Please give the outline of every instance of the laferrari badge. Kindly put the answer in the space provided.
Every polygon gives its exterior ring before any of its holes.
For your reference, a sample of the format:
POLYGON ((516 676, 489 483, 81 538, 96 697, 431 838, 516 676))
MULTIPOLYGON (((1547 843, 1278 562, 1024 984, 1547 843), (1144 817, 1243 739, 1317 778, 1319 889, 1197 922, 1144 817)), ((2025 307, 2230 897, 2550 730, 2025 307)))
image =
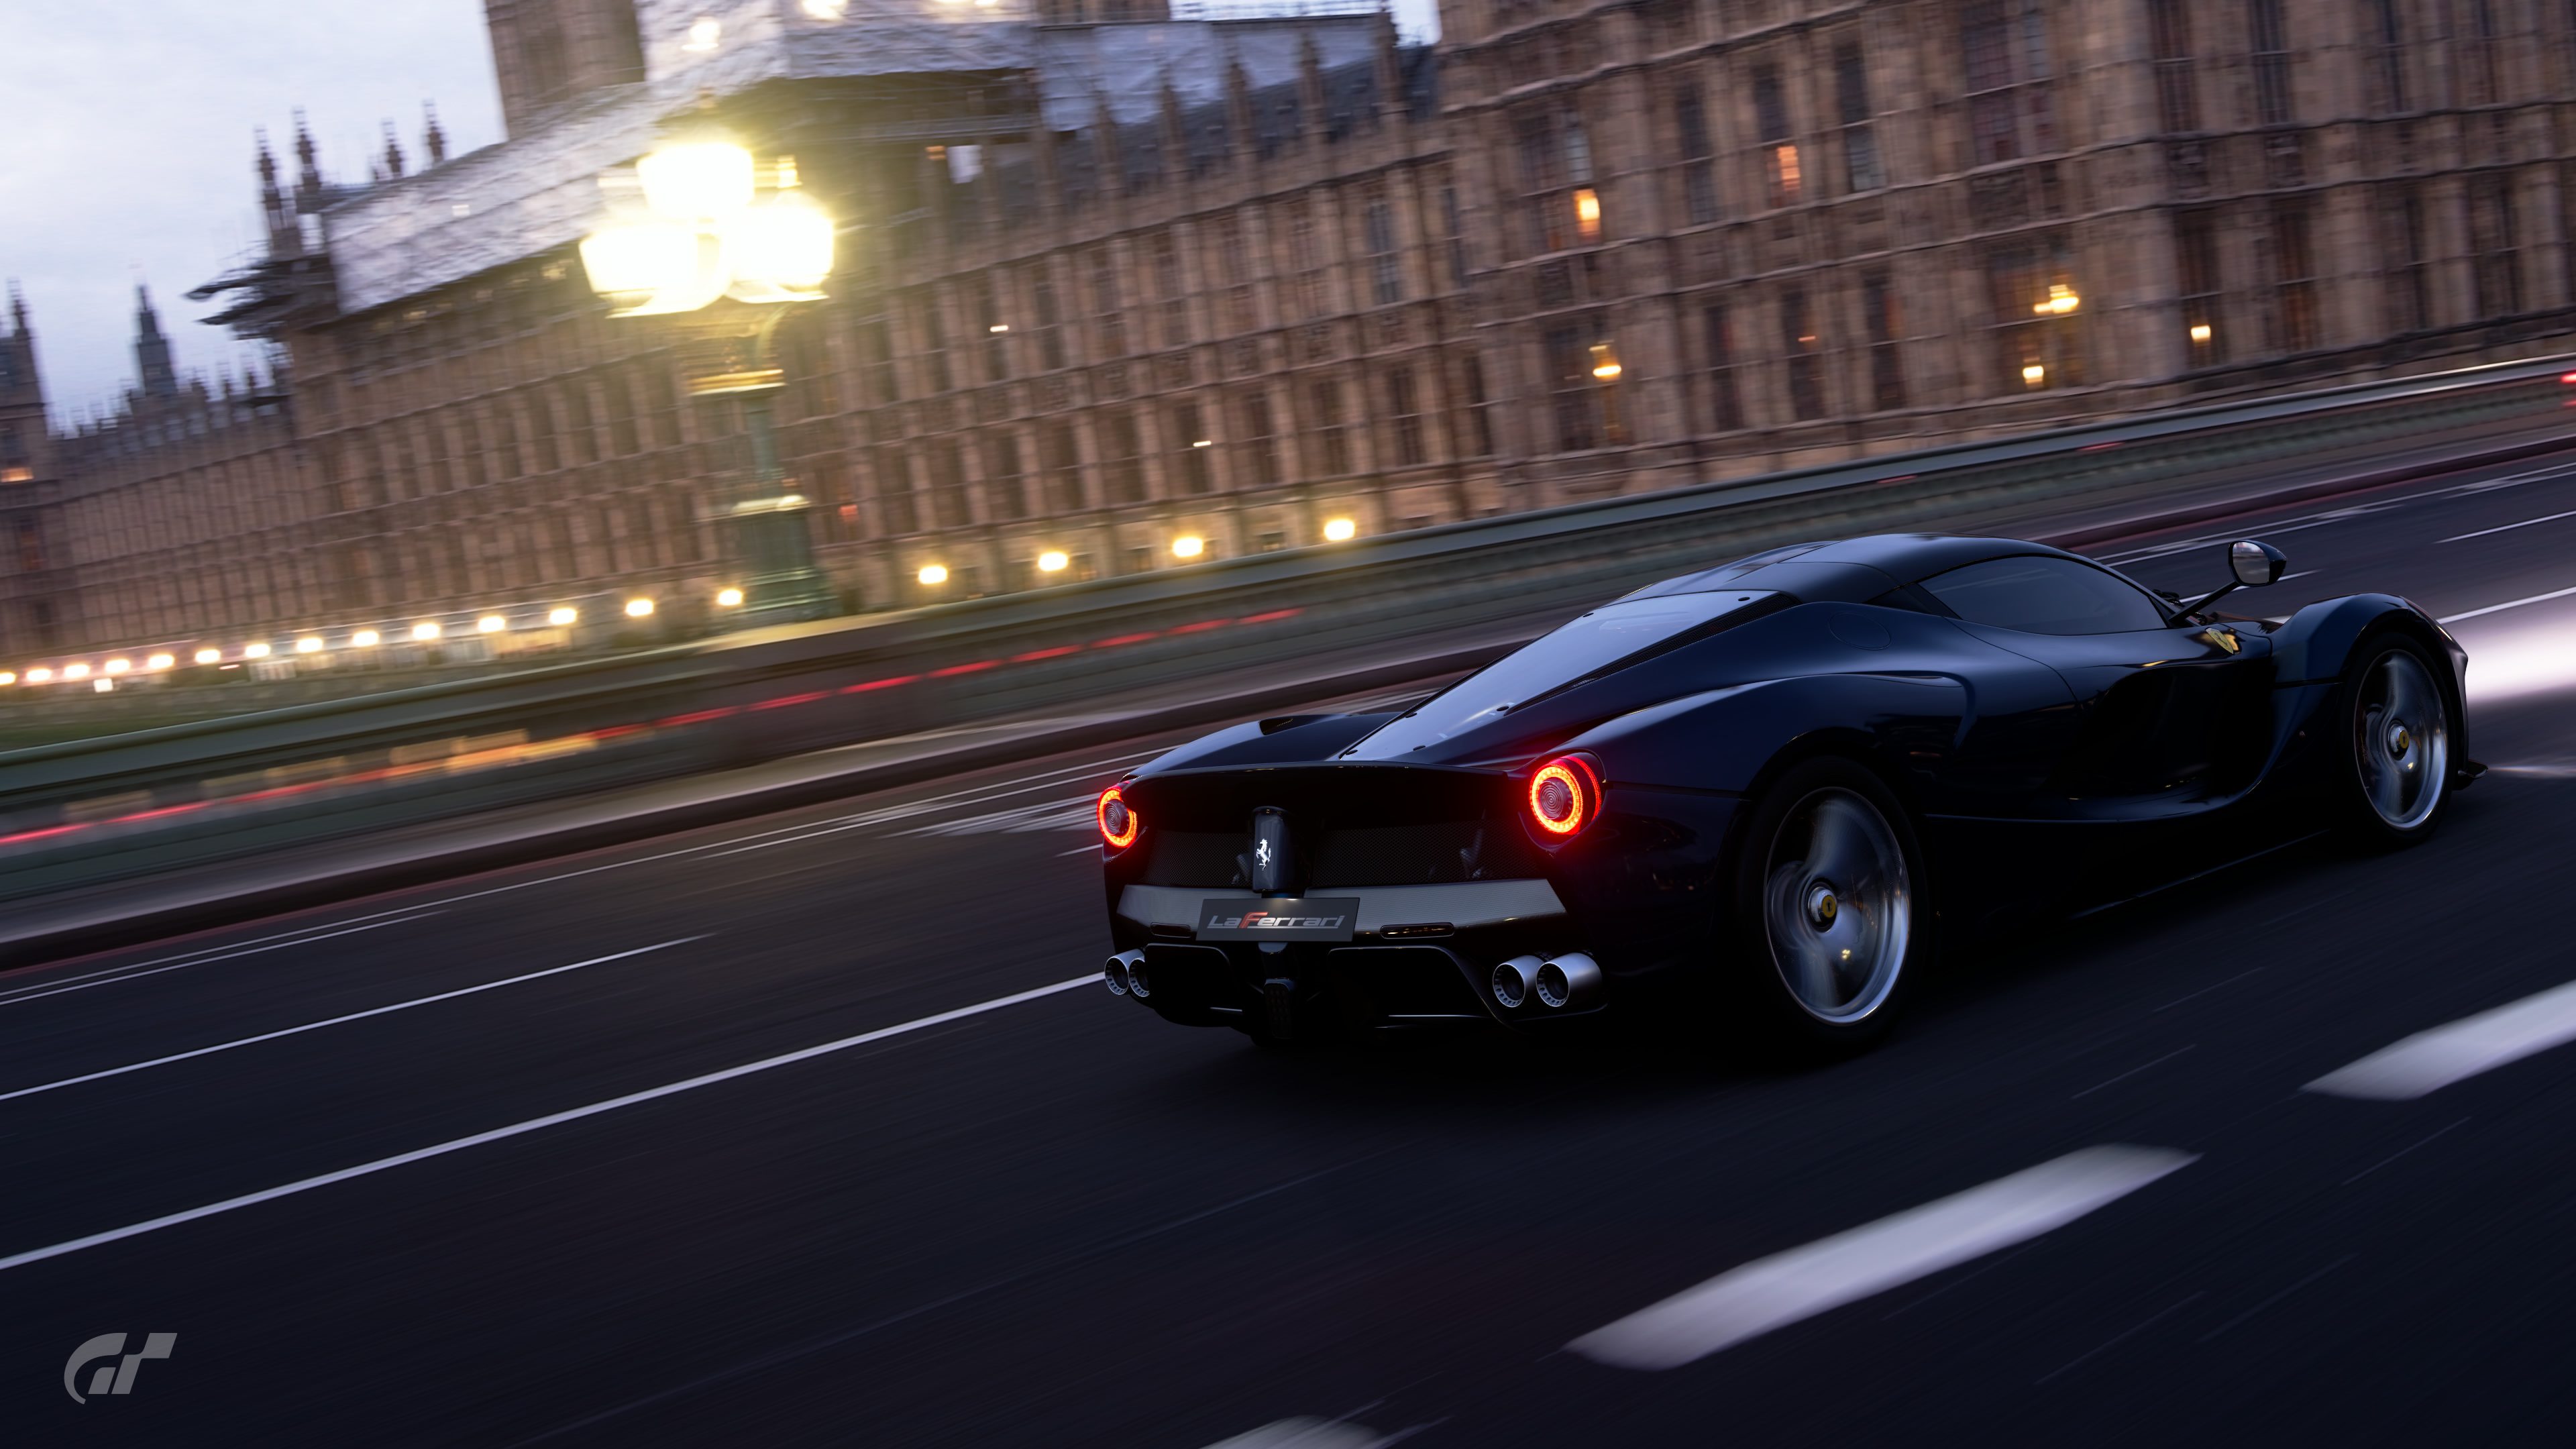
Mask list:
POLYGON ((2204 642, 2219 648, 2231 655, 2240 652, 2241 644, 2235 632, 2229 628, 2214 626, 2201 631, 2196 637, 2204 642))

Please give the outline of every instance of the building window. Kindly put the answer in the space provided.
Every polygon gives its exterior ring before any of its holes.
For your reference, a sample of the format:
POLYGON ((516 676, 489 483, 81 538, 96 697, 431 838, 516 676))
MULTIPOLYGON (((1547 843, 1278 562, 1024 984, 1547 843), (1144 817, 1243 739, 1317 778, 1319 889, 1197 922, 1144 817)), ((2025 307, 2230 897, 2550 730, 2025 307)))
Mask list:
POLYGON ((1997 375, 1988 384, 1997 392, 2033 391, 2084 384, 2086 378, 2081 333, 2080 294, 2072 274, 2071 252, 2062 235, 2013 242, 1988 249, 1986 265, 1994 310, 1993 334, 1997 375))
POLYGON ((1032 274, 1031 285, 1037 345, 1042 369, 1053 371, 1065 367, 1068 360, 1063 340, 1061 308, 1053 282, 1040 262, 1032 274))
POLYGON ((862 373, 871 403, 881 406, 901 401, 889 325, 883 318, 863 322, 858 329, 862 373))
POLYGON ((2459 46, 2459 73, 2463 102, 2469 105, 2490 105, 2499 99, 2495 41, 2498 37, 2495 0, 2462 0, 2466 33, 2459 46))
POLYGON ((1317 457, 1322 475, 1328 477, 1345 475, 1353 471, 1343 414, 1341 386, 1336 379, 1319 378, 1309 383, 1307 391, 1309 424, 1317 443, 1317 457))
POLYGON ((1558 452, 1578 452, 1624 441, 1624 428, 1619 405, 1623 369, 1613 343, 1596 327, 1569 326, 1550 329, 1542 338, 1543 361, 1550 390, 1558 452))
POLYGON ((1154 234, 1152 245, 1153 270, 1159 288, 1161 321, 1161 346, 1168 348, 1187 346, 1192 339, 1188 311, 1188 288, 1174 236, 1168 229, 1154 234))
POLYGON ((2314 271, 2308 214, 2294 203, 2276 206, 2271 216, 2267 247, 2273 292, 2274 350, 2293 353, 2312 350, 2318 343, 2314 271))
POLYGON ((1986 165, 2057 151, 2047 30, 2041 0, 1969 0, 1962 8, 1962 31, 1972 144, 1972 165, 1986 165))
POLYGON ((1901 333, 1895 297, 1887 272, 1874 270, 1863 274, 1861 288, 1863 319, 1868 342, 1873 404, 1879 412, 1905 408, 1907 403, 1899 341, 1901 333))
POLYGON ((1578 118, 1569 111, 1559 116, 1536 112, 1520 115, 1514 122, 1523 211, 1528 218, 1527 242, 1531 249, 1542 254, 1566 250, 1581 240, 1596 240, 1601 234, 1600 197, 1592 188, 1591 150, 1578 118))
POLYGON ((1364 234, 1370 269, 1373 300, 1376 305, 1390 305, 1403 299, 1403 286, 1400 255, 1396 246, 1394 221, 1390 206, 1383 198, 1368 200, 1364 209, 1364 234))
POLYGON ((1168 413, 1169 431, 1167 446, 1174 455, 1173 474, 1183 493, 1197 495, 1209 493, 1213 486, 1209 457, 1213 450, 1213 442, 1203 425, 1199 406, 1195 402, 1185 401, 1173 405, 1168 413))
POLYGON ((1139 430, 1134 413, 1122 409, 1108 412, 1100 418, 1102 472, 1108 501, 1113 505, 1141 503, 1145 500, 1139 430))
POLYGON ((1713 148, 1700 89, 1696 83, 1686 83, 1674 93, 1674 109, 1681 155, 1684 213, 1692 226, 1714 223, 1719 216, 1713 148))
POLYGON ((1716 432, 1739 431, 1744 425, 1736 368, 1736 352, 1728 307, 1723 303, 1710 303, 1702 308, 1702 326, 1707 356, 1711 398, 1711 425, 1716 432))
POLYGON ((2212 212, 2186 211, 2175 215, 2176 260, 2181 313, 2188 349, 2188 367, 2198 368, 2224 361, 2226 338, 2218 327, 2222 286, 2212 212))
POLYGON ((1802 171, 1798 148, 1794 141, 1782 82, 1777 66, 1765 64, 1754 68, 1753 89, 1758 135, 1764 168, 1764 184, 1769 206, 1775 209, 1792 205, 1801 199, 1802 171))
POLYGON ((1281 479, 1270 402, 1266 392, 1256 389, 1237 395, 1235 407, 1237 422, 1237 454, 1245 466, 1243 481, 1259 487, 1275 486, 1281 479))
POLYGON ((1425 461, 1424 441, 1415 376, 1410 366, 1395 366, 1383 373, 1395 444, 1395 458, 1398 466, 1417 466, 1425 461))
POLYGON ((924 365, 931 393, 950 391, 954 385, 947 349, 949 345, 941 304, 935 292, 925 291, 919 294, 918 306, 924 350, 924 365))
POLYGON ((2287 124, 2292 118, 2293 107, 2289 81, 2290 58, 2280 0, 2249 0, 2248 15, 2255 85, 2257 124, 2268 126, 2287 124))
POLYGON ((990 274, 977 274, 969 284, 970 316, 980 341, 986 382, 1002 382, 1010 376, 1008 356, 1008 322, 1000 306, 990 274))
POLYGON ((2514 315, 2522 310, 2518 270, 2518 243, 2514 199, 2508 174, 2489 172, 2471 177, 2468 190, 2469 236, 2473 257, 2477 312, 2482 319, 2514 315))
POLYGON ((2374 111, 2383 115, 2401 113, 2410 109, 2404 17, 2397 0, 2362 0, 2366 7, 2364 44, 2374 111))
POLYGON ((1471 457, 1491 456, 1495 450, 1490 417, 1490 401, 1479 356, 1469 355, 1462 359, 1459 371, 1460 387, 1468 429, 1465 452, 1471 457))
POLYGON ((1213 255, 1214 265, 1210 271, 1221 281, 1226 307, 1227 331, 1238 333, 1254 330, 1257 325, 1255 301, 1248 271, 1243 228, 1236 217, 1226 216, 1209 223, 1206 229, 1206 249, 1213 255))
POLYGON ((931 441, 926 451, 934 516, 939 527, 949 529, 966 527, 973 522, 965 493, 959 447, 954 439, 942 438, 931 441))
POLYGON ((1463 291, 1468 285, 1471 267, 1466 235, 1462 224, 1455 187, 1445 185, 1442 190, 1442 207, 1447 239, 1448 260, 1454 287, 1463 291))
MULTIPOLYGON (((911 478, 905 455, 892 447, 878 450, 874 468, 884 532, 889 535, 904 535, 920 531, 911 478)), ((577 577, 577 571, 567 571, 563 577, 577 577)))
POLYGON ((1860 193, 1882 189, 1886 184, 1885 171, 1875 139, 1872 106, 1863 51, 1857 40, 1837 45, 1834 55, 1838 109, 1848 192, 1860 193))
POLYGON ((1300 203, 1292 211, 1289 224, 1290 264, 1294 274, 1293 292, 1297 313, 1301 318, 1312 319, 1323 317, 1329 308, 1326 264, 1319 245, 1315 224, 1308 208, 1300 203))
POLYGON ((988 514, 997 520, 1012 521, 1026 518, 1028 511, 1019 444, 1016 434, 1007 429, 996 428, 985 432, 982 443, 983 488, 988 514))
POLYGON ((2189 19, 2188 0, 2150 0, 2149 13, 2159 111, 2162 128, 2169 133, 2195 132, 2201 129, 2197 103, 2195 67, 2189 19))
POLYGON ((2389 298, 2391 332, 2421 331, 2431 325, 2422 205, 2410 189, 2399 187, 2384 191, 2381 209, 2384 255, 2387 259, 2385 295, 2389 298))
POLYGON ((1787 387, 1793 414, 1800 422, 1821 419, 1825 412, 1821 358, 1821 341, 1805 288, 1792 286, 1782 292, 1779 311, 1787 387))
POLYGON ((1041 428, 1041 465, 1044 470, 1049 508, 1058 515, 1079 512, 1087 507, 1077 438, 1071 423, 1051 422, 1041 428))
POLYGON ((1128 350, 1124 324, 1124 309, 1117 274, 1115 255, 1109 246, 1105 244, 1094 249, 1090 257, 1090 277, 1095 331, 1102 358, 1124 357, 1128 350))

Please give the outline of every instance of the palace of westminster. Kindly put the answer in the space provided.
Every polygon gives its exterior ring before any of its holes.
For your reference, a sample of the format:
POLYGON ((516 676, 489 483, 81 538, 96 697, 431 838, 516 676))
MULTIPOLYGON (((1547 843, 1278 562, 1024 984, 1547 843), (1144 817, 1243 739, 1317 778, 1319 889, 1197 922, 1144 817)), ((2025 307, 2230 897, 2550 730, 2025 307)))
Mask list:
POLYGON ((365 179, 326 172, 308 135, 254 155, 266 245, 197 291, 263 360, 238 376, 184 376, 147 298, 138 297, 135 381, 113 413, 74 423, 47 409, 37 345, 44 298, 11 294, 0 330, 0 667, 100 650, 214 647, 603 594, 651 597, 681 626, 710 626, 743 565, 726 505, 766 438, 837 609, 892 609, 1695 483, 2261 389, 2444 368, 2547 351, 2576 324, 2576 3, 2547 0, 1441 0, 1438 42, 1407 45, 1376 10, 1174 19, 1166 0, 485 0, 508 139, 451 156, 433 121, 409 157, 390 127, 365 179), (775 430, 751 430, 742 400, 692 383, 707 319, 611 318, 576 255, 614 173, 688 117, 712 117, 839 220, 828 298, 777 307, 775 430))

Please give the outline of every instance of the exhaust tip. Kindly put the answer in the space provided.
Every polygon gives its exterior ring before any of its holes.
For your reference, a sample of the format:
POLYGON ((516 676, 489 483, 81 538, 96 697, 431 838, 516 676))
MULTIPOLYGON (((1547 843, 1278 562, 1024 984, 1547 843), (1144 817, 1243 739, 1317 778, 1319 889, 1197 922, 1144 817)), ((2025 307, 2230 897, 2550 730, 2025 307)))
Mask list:
POLYGON ((1552 1010, 1569 1007, 1586 1008, 1599 1001, 1602 989, 1602 975, 1596 962, 1587 954, 1577 952, 1551 958, 1538 968, 1533 984, 1536 995, 1542 1004, 1552 1010))
POLYGON ((1133 993, 1142 998, 1146 993, 1138 984, 1135 978, 1142 968, 1142 952, 1131 950, 1114 954, 1107 959, 1104 968, 1104 985, 1113 996, 1126 996, 1133 993))
POLYGON ((1492 994, 1497 1003, 1507 1009, 1518 1009, 1528 998, 1532 973, 1540 968, 1540 958, 1533 955, 1524 955, 1501 962, 1493 970, 1490 980, 1492 994))

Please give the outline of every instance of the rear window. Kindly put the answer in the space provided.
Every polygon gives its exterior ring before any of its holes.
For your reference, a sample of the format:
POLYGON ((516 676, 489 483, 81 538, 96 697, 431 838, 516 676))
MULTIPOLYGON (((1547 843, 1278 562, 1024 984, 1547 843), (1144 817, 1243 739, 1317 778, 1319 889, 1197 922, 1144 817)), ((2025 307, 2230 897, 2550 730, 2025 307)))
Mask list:
POLYGON ((1462 681, 1376 732, 1346 753, 1357 758, 1390 758, 1463 734, 1580 679, 1657 648, 1691 630, 1768 596, 1766 592, 1728 591, 1626 599, 1595 609, 1462 681))

